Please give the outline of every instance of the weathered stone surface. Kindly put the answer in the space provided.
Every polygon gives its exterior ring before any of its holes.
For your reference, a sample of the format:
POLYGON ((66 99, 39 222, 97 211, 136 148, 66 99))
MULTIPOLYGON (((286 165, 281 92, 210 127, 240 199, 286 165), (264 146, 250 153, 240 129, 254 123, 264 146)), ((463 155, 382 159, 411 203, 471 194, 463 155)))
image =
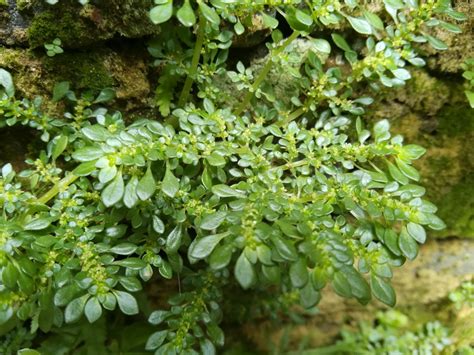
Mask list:
POLYGON ((5 68, 11 72, 14 77, 15 85, 20 96, 31 98, 37 95, 50 97, 54 84, 61 81, 70 81, 73 89, 78 91, 91 89, 100 90, 107 87, 111 87, 116 89, 117 98, 130 107, 134 107, 138 105, 147 106, 146 102, 151 90, 148 78, 148 70, 143 53, 135 54, 129 54, 124 51, 114 51, 105 47, 92 52, 86 51, 67 51, 63 54, 53 57, 47 57, 44 53, 18 48, 0 48, 0 67, 5 68))
POLYGON ((122 37, 134 38, 152 35, 160 32, 160 27, 152 24, 148 17, 148 11, 153 5, 153 0, 139 0, 135 1, 129 0, 115 0, 100 2, 83 6, 75 0, 63 0, 57 5, 49 5, 43 0, 25 0, 21 1, 9 0, 4 6, 0 5, 0 43, 8 45, 23 45, 27 43, 32 48, 42 47, 46 43, 50 43, 56 38, 60 38, 65 48, 81 48, 95 45, 101 41, 110 39, 117 36, 122 37))

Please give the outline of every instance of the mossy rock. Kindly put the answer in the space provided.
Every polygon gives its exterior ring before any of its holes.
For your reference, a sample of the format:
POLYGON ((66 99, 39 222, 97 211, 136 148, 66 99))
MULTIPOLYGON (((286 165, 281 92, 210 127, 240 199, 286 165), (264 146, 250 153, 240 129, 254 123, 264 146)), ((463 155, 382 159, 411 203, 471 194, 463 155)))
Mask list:
MULTIPOLYGON (((114 0, 116 1, 99 2, 95 5, 89 4, 83 7, 75 0, 65 0, 53 6, 41 5, 39 11, 34 10, 28 30, 28 35, 30 47, 35 48, 51 42, 56 38, 60 38, 65 48, 78 48, 92 46, 103 40, 111 39, 115 36, 134 38, 148 36, 159 33, 160 27, 153 24, 149 19, 148 12, 153 5, 153 0, 124 1, 114 0)), ((28 8, 35 8, 34 4, 28 8)))
POLYGON ((61 39, 63 46, 67 48, 78 48, 92 45, 101 40, 111 38, 112 34, 104 32, 98 29, 96 25, 90 20, 77 15, 80 9, 72 6, 67 6, 61 4, 45 11, 35 14, 31 23, 28 29, 28 36, 30 47, 35 48, 42 47, 45 43, 50 43, 56 38, 61 39))
POLYGON ((55 83, 62 81, 70 81, 73 90, 80 92, 86 90, 98 91, 110 86, 116 90, 118 99, 126 101, 128 107, 139 105, 144 106, 151 90, 147 75, 148 68, 140 55, 136 56, 104 48, 93 52, 85 51, 68 51, 54 57, 48 57, 42 52, 34 52, 23 49, 0 48, 0 66, 10 71, 14 77, 15 83, 19 97, 25 97, 32 98, 38 95, 43 97, 47 100, 51 97, 51 93, 55 83))

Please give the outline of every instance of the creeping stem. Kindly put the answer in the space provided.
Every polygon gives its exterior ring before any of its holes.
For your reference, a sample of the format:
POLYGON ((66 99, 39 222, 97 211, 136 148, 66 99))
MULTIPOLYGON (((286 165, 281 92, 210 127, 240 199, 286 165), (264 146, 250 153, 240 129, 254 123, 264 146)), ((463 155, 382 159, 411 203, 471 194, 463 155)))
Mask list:
POLYGON ((281 54, 286 47, 295 39, 299 36, 299 31, 294 31, 284 42, 282 45, 270 53, 269 59, 262 70, 244 99, 238 107, 235 113, 238 115, 242 113, 248 105, 254 94, 268 74, 271 69, 273 62, 273 57, 276 57, 281 54))
POLYGON ((179 107, 183 107, 187 100, 195 77, 197 73, 201 51, 203 46, 205 34, 205 29, 206 21, 204 17, 200 16, 198 27, 198 31, 195 45, 191 65, 188 75, 186 78, 178 103, 179 107))
POLYGON ((59 193, 61 189, 66 187, 73 183, 78 177, 77 175, 73 174, 69 174, 51 188, 51 189, 38 199, 39 204, 45 204, 51 200, 53 198, 59 193))

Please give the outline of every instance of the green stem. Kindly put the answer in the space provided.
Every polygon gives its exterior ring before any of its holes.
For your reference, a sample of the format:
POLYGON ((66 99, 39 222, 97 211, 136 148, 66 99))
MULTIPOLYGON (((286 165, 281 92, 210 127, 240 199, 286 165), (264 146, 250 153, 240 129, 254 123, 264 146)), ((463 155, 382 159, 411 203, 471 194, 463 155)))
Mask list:
POLYGON ((187 100, 195 77, 197 73, 201 51, 203 46, 205 34, 205 27, 206 21, 204 17, 200 16, 198 27, 198 31, 195 45, 191 65, 188 75, 186 78, 179 100, 178 105, 180 107, 184 106, 187 100))
POLYGON ((254 94, 268 74, 271 69, 273 62, 273 57, 280 55, 283 51, 293 40, 297 38, 300 33, 298 31, 294 31, 285 41, 281 46, 270 53, 269 59, 262 70, 244 99, 236 110, 235 114, 238 115, 242 113, 248 105, 254 94))
POLYGON ((303 106, 298 109, 290 114, 286 119, 278 123, 278 126, 282 127, 287 125, 289 123, 296 119, 307 111, 306 109, 307 108, 303 106))
POLYGON ((41 204, 45 204, 51 200, 53 198, 59 193, 61 189, 66 187, 73 183, 73 182, 79 177, 73 174, 70 174, 64 178, 60 181, 58 183, 42 196, 37 201, 41 204))

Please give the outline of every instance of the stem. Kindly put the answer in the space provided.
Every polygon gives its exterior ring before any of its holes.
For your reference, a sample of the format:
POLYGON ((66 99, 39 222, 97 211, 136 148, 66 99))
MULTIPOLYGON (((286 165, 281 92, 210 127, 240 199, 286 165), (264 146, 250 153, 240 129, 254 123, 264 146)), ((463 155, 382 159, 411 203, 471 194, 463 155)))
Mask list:
POLYGON ((273 57, 280 55, 283 51, 293 40, 297 38, 300 33, 298 31, 294 31, 285 41, 280 47, 276 49, 272 52, 270 52, 270 57, 249 91, 244 99, 238 107, 235 113, 237 115, 241 114, 247 106, 252 98, 254 94, 268 74, 271 69, 273 62, 273 57))
POLYGON ((60 191, 60 189, 68 186, 74 182, 74 181, 79 177, 73 174, 69 174, 69 175, 65 177, 60 181, 53 187, 51 189, 38 199, 39 204, 45 204, 48 202, 57 195, 60 191))
POLYGON ((278 123, 278 126, 283 127, 281 126, 285 126, 289 123, 296 119, 300 116, 306 112, 306 108, 304 106, 297 109, 297 110, 293 112, 284 120, 278 123))
POLYGON ((187 100, 195 77, 197 72, 201 52, 204 41, 205 29, 205 25, 206 21, 204 17, 200 16, 198 27, 198 31, 195 45, 191 65, 188 75, 186 78, 179 100, 178 105, 180 107, 184 106, 187 100))

